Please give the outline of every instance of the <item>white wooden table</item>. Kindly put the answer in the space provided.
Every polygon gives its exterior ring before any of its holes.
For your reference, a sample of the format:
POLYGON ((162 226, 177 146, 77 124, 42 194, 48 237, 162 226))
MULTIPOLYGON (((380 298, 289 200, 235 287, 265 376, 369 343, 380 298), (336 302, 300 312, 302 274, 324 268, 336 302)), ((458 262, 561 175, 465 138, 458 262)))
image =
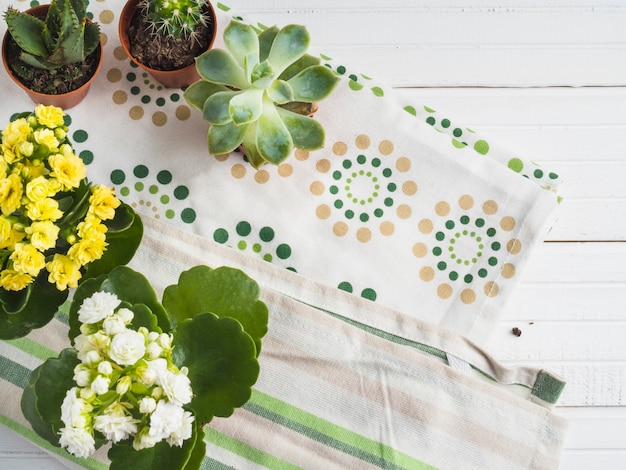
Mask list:
MULTIPOLYGON (((572 422, 562 461, 562 470, 626 469, 626 1, 590 0, 441 0, 232 0, 225 3, 265 24, 303 23, 308 26, 316 47, 393 86, 467 125, 558 172, 566 180, 560 219, 526 269, 522 282, 487 347, 495 357, 506 363, 536 365, 561 373, 568 382, 558 410, 572 422), (520 338, 510 333, 513 326, 523 330, 520 338)), ((0 428, 0 467, 20 470, 65 468, 16 435, 0 428)), ((3 12, 9 2, 0 0, 3 12)))

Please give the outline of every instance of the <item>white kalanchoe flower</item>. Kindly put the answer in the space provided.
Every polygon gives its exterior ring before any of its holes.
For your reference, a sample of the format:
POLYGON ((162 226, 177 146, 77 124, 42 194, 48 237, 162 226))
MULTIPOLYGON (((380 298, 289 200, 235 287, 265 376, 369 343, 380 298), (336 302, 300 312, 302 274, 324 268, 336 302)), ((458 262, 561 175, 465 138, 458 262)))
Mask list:
POLYGON ((100 375, 98 375, 93 381, 90 386, 91 390, 98 395, 103 395, 109 391, 110 382, 110 378, 100 375))
POLYGON ((127 376, 122 376, 117 383, 116 388, 116 393, 121 396, 122 395, 126 394, 130 388, 132 384, 132 380, 131 377, 127 376))
POLYGON ((92 369, 81 363, 77 365, 74 369, 74 374, 73 379, 79 387, 88 387, 91 383, 94 377, 94 373, 92 369))
POLYGON ((190 380, 185 374, 181 373, 176 374, 169 371, 160 374, 158 381, 169 401, 175 405, 181 406, 190 402, 193 396, 191 386, 190 380))
POLYGON ((89 350, 85 355, 83 360, 82 360, 84 364, 92 366, 97 366, 102 360, 102 358, 100 354, 97 350, 89 350))
POLYGON ((61 436, 59 441, 60 445, 70 453, 81 458, 86 458, 95 452, 95 441, 91 433, 88 429, 84 428, 65 427, 60 429, 61 436))
POLYGON ((138 430, 138 424, 141 421, 126 414, 124 407, 118 404, 115 404, 108 407, 103 414, 96 416, 94 423, 94 428, 104 434, 106 438, 114 443, 118 442, 136 434, 138 430))
POLYGON ((156 401, 154 398, 150 397, 143 397, 139 402, 139 409, 140 413, 147 414, 149 414, 153 412, 156 408, 156 401))
POLYGON ((163 349, 155 342, 150 342, 147 347, 146 349, 146 353, 147 359, 156 359, 160 357, 163 351, 163 349))
POLYGON ((138 451, 143 449, 150 448, 154 447, 158 441, 150 434, 150 427, 146 426, 136 434, 133 443, 133 448, 138 451))
POLYGON ((72 389, 68 390, 61 406, 61 419, 66 427, 86 427, 86 413, 91 412, 91 407, 87 405, 85 401, 77 396, 77 387, 73 387, 72 389))
POLYGON ((126 329, 126 324, 124 320, 119 314, 114 314, 105 318, 102 325, 104 332, 108 335, 113 336, 120 333, 126 329))
POLYGON ((144 335, 136 331, 128 329, 125 329, 124 331, 114 336, 111 342, 109 355, 114 361, 121 365, 134 365, 138 360, 142 359, 146 352, 145 339, 144 335))
POLYGON ((120 308, 116 313, 116 315, 120 317, 125 324, 127 325, 131 323, 134 317, 134 313, 130 309, 126 308, 120 308))
POLYGON ((78 318, 80 322, 90 324, 97 323, 105 318, 109 315, 113 314, 115 310, 121 302, 119 298, 114 294, 106 292, 96 292, 90 297, 85 299, 78 310, 78 318))
POLYGON ((180 406, 175 405, 165 400, 159 400, 155 410, 150 417, 150 429, 149 434, 158 442, 169 437, 171 434, 179 429, 184 416, 184 409, 180 406))
POLYGON ((74 341, 78 359, 84 362, 87 356, 90 351, 105 351, 109 348, 111 341, 111 337, 101 332, 97 332, 89 335, 82 334, 77 336, 74 341))
POLYGON ((98 364, 97 369, 99 373, 105 376, 107 376, 111 375, 113 371, 113 367, 109 361, 103 360, 98 364))
POLYGON ((192 413, 188 411, 184 411, 180 424, 178 429, 174 430, 167 439, 168 444, 171 446, 175 446, 182 447, 184 440, 191 438, 192 434, 192 424, 195 418, 192 413))

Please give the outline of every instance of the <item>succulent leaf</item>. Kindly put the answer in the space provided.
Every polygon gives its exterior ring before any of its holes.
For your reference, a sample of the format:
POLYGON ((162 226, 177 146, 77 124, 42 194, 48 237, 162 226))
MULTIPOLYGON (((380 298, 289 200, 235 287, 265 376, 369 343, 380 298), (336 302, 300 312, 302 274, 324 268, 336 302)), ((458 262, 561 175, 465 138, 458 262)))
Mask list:
POLYGON ((279 78, 286 81, 290 79, 305 69, 311 66, 315 65, 319 65, 321 61, 319 57, 315 57, 308 54, 305 54, 299 59, 288 67, 280 74, 279 78))
POLYGON ((249 125, 236 126, 231 122, 221 125, 211 125, 209 129, 207 137, 209 152, 214 155, 217 155, 229 153, 233 151, 241 144, 243 140, 249 125))
POLYGON ((47 50, 46 45, 43 40, 43 35, 45 23, 41 20, 32 16, 14 9, 9 8, 5 14, 5 18, 10 34, 22 50, 30 54, 38 56, 43 56, 47 54, 47 50))
POLYGON ((229 123, 232 119, 229 110, 230 99, 232 98, 240 92, 226 90, 228 91, 222 91, 215 93, 208 98, 204 104, 203 113, 203 118, 211 124, 219 125, 229 123))
POLYGON ((273 27, 267 28, 260 33, 258 37, 259 39, 259 60, 263 61, 267 60, 274 40, 276 36, 280 30, 277 26, 271 26, 273 27))
POLYGON ((306 68, 288 81, 293 90, 294 96, 293 101, 315 102, 323 99, 329 95, 334 89, 337 84, 339 79, 331 69, 321 65, 317 65, 306 68))
POLYGON ((310 117, 289 111, 279 107, 277 111, 291 135, 295 146, 304 150, 316 150, 324 147, 325 136, 325 132, 322 125, 316 120, 310 117))
POLYGON ((235 59, 239 60, 239 65, 245 68, 244 60, 257 63, 259 62, 259 40, 256 31, 249 25, 236 21, 231 21, 225 30, 223 36, 225 44, 228 50, 235 59), (257 60, 250 60, 255 57, 257 60))
POLYGON ((200 111, 203 111, 206 100, 215 93, 228 90, 228 88, 222 85, 218 85, 204 80, 199 80, 188 87, 184 92, 184 98, 191 106, 200 111))
POLYGON ((263 90, 254 88, 239 93, 231 98, 228 110, 234 124, 238 126, 255 121, 260 117, 263 111, 263 90))
POLYGON ((269 162, 278 165, 290 155, 293 149, 293 140, 287 128, 281 119, 275 106, 271 102, 265 101, 264 106, 263 113, 258 120, 257 129, 256 145, 259 152, 262 157, 269 162))
POLYGON ((233 57, 226 51, 219 49, 212 49, 197 57, 196 64, 199 75, 204 79, 217 84, 230 86, 241 89, 244 89, 249 87, 243 68, 239 66, 233 57))
POLYGON ((281 80, 275 80, 270 86, 267 90, 268 95, 275 103, 280 104, 284 104, 291 101, 294 101, 294 91, 289 83, 285 81, 281 80))
POLYGON ((304 26, 298 25, 287 25, 279 31, 274 40, 267 60, 272 64, 278 75, 292 63, 301 58, 309 47, 310 39, 308 32, 304 26))

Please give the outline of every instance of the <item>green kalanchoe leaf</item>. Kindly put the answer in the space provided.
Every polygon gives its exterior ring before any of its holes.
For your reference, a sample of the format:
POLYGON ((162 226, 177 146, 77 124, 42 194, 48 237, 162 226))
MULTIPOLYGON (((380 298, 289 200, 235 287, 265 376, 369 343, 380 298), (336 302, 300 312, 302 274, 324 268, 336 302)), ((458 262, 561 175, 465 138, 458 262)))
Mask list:
POLYGON ((244 67, 244 58, 256 57, 255 63, 259 63, 259 40, 256 31, 249 25, 236 21, 231 21, 224 31, 223 37, 225 45, 234 58, 238 59, 240 67, 244 67))
POLYGON ((240 322, 244 329, 254 340, 258 354, 261 348, 261 338, 267 333, 268 313, 267 306, 259 299, 260 289, 257 283, 243 272, 237 269, 228 267, 220 267, 215 269, 205 266, 196 266, 181 274, 177 284, 169 286, 164 290, 162 303, 176 322, 180 323, 186 319, 205 312, 210 312, 221 317, 231 317, 240 322))
POLYGON ((2 290, 0 297, 0 339, 13 339, 25 336, 32 330, 43 327, 52 320, 58 308, 68 297, 68 291, 58 291, 56 286, 47 282, 47 273, 41 273, 34 282, 27 287, 25 292, 11 292, 2 290))
POLYGON ((232 318, 226 317, 221 318, 212 313, 202 313, 180 322, 174 336, 175 347, 172 358, 177 367, 184 365, 188 368, 188 373, 194 396, 188 407, 193 410, 196 420, 207 424, 214 416, 223 417, 231 416, 235 409, 245 404, 251 397, 252 386, 257 380, 260 368, 256 355, 257 351, 253 340, 243 329, 241 324, 232 318))
POLYGON ((230 122, 222 125, 211 125, 208 132, 207 137, 209 153, 213 155, 227 154, 235 150, 242 142, 247 131, 248 125, 236 126, 234 123, 230 122))
POLYGON ((128 307, 134 314, 133 320, 131 321, 130 328, 136 331, 138 331, 140 327, 144 327, 151 331, 162 333, 157 316, 153 314, 149 307, 143 304, 137 304, 128 307))
POLYGON ((290 101, 314 102, 319 101, 327 97, 334 89, 338 83, 339 79, 331 69, 321 65, 309 67, 299 73, 288 81, 293 90, 294 98, 290 101))
POLYGON ((192 437, 182 442, 182 447, 171 446, 165 441, 161 441, 153 447, 137 451, 132 447, 132 443, 129 439, 113 445, 107 455, 111 461, 110 470, 130 470, 177 469, 191 470, 200 468, 195 449, 196 445, 200 449, 205 448, 205 444, 202 442, 204 434, 196 420, 192 425, 192 437))
POLYGON ((110 228, 106 235, 107 248, 100 259, 91 262, 87 266, 81 282, 85 280, 105 274, 117 266, 124 265, 128 263, 133 257, 142 240, 143 234, 143 223, 141 219, 134 211, 131 207, 126 204, 122 204, 116 211, 116 218, 110 221, 105 221, 105 225, 110 228), (127 222, 131 222, 129 226, 127 222))
POLYGON ((288 130, 293 140, 295 146, 304 150, 315 150, 324 147, 325 133, 323 126, 316 120, 312 118, 280 108, 276 109, 288 130))
POLYGON ((206 100, 214 94, 223 91, 228 91, 227 87, 203 80, 199 80, 188 87, 184 92, 184 98, 191 106, 200 111, 203 111, 206 100))
POLYGON ((210 49, 199 56, 196 60, 197 71, 201 77, 208 81, 241 89, 248 87, 248 82, 242 67, 238 65, 233 57, 225 51, 220 49, 210 49))
POLYGON ((21 410, 23 415, 28 421, 36 434, 55 446, 60 448, 59 439, 52 425, 43 420, 37 409, 37 397, 34 389, 36 381, 43 366, 42 364, 30 373, 29 382, 23 392, 21 400, 21 410))

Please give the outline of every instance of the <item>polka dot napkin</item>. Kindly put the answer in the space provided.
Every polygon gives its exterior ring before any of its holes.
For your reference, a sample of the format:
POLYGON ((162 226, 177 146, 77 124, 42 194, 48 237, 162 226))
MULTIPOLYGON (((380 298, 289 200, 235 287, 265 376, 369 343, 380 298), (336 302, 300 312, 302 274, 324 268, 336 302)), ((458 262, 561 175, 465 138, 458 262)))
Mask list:
MULTIPOLYGON (((558 176, 523 159, 424 104, 405 102, 391 90, 337 60, 321 55, 322 61, 342 78, 336 90, 321 106, 315 117, 326 129, 326 146, 315 152, 296 151, 284 164, 254 170, 237 151, 229 155, 208 155, 206 143, 207 123, 184 100, 182 90, 165 88, 130 62, 118 42, 117 21, 123 2, 105 0, 89 4, 95 19, 100 21, 106 41, 104 65, 86 100, 68 112, 76 147, 87 164, 90 179, 115 186, 119 195, 145 217, 158 219, 294 273, 465 335, 478 342, 485 342, 519 279, 526 262, 551 225, 558 205, 558 176)), ((32 109, 33 103, 2 74, 0 81, 3 92, 0 116, 5 122, 13 113, 32 109)), ((229 23, 232 13, 221 2, 217 7, 219 29, 229 23)), ((214 47, 224 47, 220 31, 214 47)))

